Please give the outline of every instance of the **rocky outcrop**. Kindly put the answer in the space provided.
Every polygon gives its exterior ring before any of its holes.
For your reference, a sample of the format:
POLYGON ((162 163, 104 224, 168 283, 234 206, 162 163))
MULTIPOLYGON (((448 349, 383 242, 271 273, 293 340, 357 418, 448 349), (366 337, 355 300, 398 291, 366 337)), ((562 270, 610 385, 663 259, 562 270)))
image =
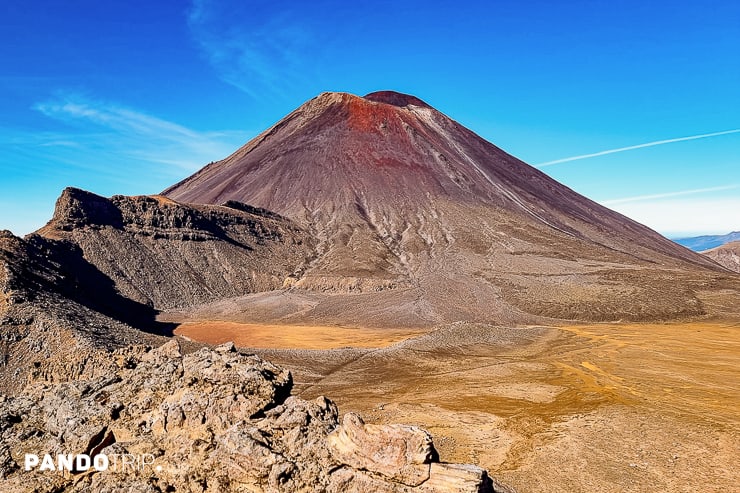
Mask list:
POLYGON ((359 416, 348 413, 340 426, 336 406, 323 396, 309 402, 290 395, 292 382, 290 373, 254 356, 240 353, 231 344, 184 354, 175 340, 151 351, 138 345, 114 350, 105 359, 106 375, 51 384, 41 375, 16 398, 0 398, 0 477, 5 492, 38 491, 196 491, 219 492, 235 491, 434 492, 470 492, 493 491, 493 484, 484 470, 474 466, 439 463, 430 434, 411 426, 380 426, 363 423, 359 416), (78 456, 91 456, 91 467, 73 462, 78 456), (72 466, 57 462, 72 454, 72 466), (25 454, 40 457, 37 464, 25 454), (104 456, 108 462, 104 469, 100 456, 104 456), (44 454, 50 455, 47 463, 44 471, 44 454))
MULTIPOLYGON (((7 231, 0 232, 0 392, 15 393, 25 385, 28 375, 42 371, 52 376, 72 358, 99 349, 110 351, 128 344, 162 345, 163 340, 152 334, 169 335, 173 326, 156 321, 158 310, 185 308, 209 301, 281 288, 310 256, 311 240, 301 228, 275 213, 233 201, 223 206, 184 205, 163 197, 138 197, 116 196, 109 199, 79 189, 67 188, 59 197, 52 220, 35 234, 20 239, 7 231)), ((95 370, 91 367, 78 369, 81 376, 95 370)))
POLYGON ((108 199, 82 190, 67 188, 58 199, 53 219, 35 235, 33 240, 52 254, 73 280, 77 293, 83 293, 98 305, 105 305, 115 295, 156 310, 188 307, 213 300, 281 288, 287 278, 295 273, 311 254, 311 240, 303 230, 288 220, 274 213, 234 201, 222 206, 182 204, 160 196, 114 196, 108 199))
POLYGON ((345 464, 356 469, 369 471, 383 475, 409 486, 418 486, 429 479, 430 464, 437 455, 434 449, 431 436, 423 430, 413 427, 397 425, 385 426, 365 424, 358 415, 349 413, 344 417, 342 425, 330 435, 328 439, 332 455, 345 464))

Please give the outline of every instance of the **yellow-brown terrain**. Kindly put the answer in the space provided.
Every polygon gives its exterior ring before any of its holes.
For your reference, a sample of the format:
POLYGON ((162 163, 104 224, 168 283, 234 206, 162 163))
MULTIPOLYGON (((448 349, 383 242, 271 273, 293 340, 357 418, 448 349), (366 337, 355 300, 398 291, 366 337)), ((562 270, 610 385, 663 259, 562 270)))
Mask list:
MULTIPOLYGON (((397 331, 376 339, 376 349, 339 355, 334 351, 306 351, 306 338, 316 328, 285 326, 261 327, 246 325, 240 337, 236 323, 226 324, 229 334, 269 359, 293 369, 300 395, 306 399, 330 394, 344 411, 356 411, 371 423, 401 422, 423 426, 434 434, 442 460, 477 463, 520 492, 732 491, 740 481, 737 465, 740 449, 740 322, 703 321, 659 324, 590 324, 555 327, 503 328, 458 324, 387 346, 389 340, 402 334, 397 331)), ((313 347, 336 348, 371 343, 376 329, 334 329, 327 331, 332 340, 320 339, 313 347)), ((219 331, 225 324, 216 322, 210 335, 206 332, 209 323, 183 324, 177 332, 209 342, 220 342, 219 331)))
POLYGON ((305 349, 329 349, 346 347, 367 348, 376 348, 385 347, 426 331, 403 329, 370 329, 329 326, 285 326, 265 324, 254 324, 220 321, 209 322, 188 322, 181 324, 175 329, 174 334, 188 339, 216 345, 229 342, 241 347, 305 349))

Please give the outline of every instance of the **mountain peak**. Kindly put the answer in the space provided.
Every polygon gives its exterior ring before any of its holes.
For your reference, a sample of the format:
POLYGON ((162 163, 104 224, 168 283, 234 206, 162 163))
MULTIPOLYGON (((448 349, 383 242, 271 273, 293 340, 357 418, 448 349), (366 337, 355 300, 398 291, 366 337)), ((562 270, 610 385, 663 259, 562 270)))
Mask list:
MULTIPOLYGON (((432 107, 422 100, 415 96, 393 91, 375 91, 364 96, 358 96, 350 93, 342 92, 324 92, 313 98, 298 109, 310 115, 314 115, 327 109, 334 106, 339 106, 355 108, 364 108, 366 112, 384 113, 381 105, 387 105, 407 109, 411 106, 433 109, 432 107)), ((390 109, 386 107, 385 114, 390 109)))
POLYGON ((375 91, 364 96, 364 99, 375 102, 388 104, 400 107, 404 107, 412 105, 415 106, 431 108, 428 104, 415 96, 393 91, 375 91))

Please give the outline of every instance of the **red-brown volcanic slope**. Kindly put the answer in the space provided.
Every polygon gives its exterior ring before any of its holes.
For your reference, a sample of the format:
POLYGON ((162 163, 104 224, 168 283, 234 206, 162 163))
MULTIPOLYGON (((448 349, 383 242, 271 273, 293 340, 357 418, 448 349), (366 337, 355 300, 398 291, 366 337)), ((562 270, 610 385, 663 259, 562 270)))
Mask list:
POLYGON ((694 291, 711 283, 736 282, 729 273, 718 274, 717 266, 702 256, 677 245, 649 229, 578 194, 493 145, 415 97, 392 92, 376 92, 363 97, 342 93, 325 93, 309 101, 224 160, 212 164, 162 193, 181 202, 216 204, 236 200, 275 211, 307 227, 319 241, 314 258, 285 283, 303 289, 281 294, 280 301, 264 294, 206 308, 199 316, 239 321, 337 323, 360 325, 430 325, 457 320, 532 321, 538 316, 591 320, 654 319, 703 314, 704 310, 694 291))

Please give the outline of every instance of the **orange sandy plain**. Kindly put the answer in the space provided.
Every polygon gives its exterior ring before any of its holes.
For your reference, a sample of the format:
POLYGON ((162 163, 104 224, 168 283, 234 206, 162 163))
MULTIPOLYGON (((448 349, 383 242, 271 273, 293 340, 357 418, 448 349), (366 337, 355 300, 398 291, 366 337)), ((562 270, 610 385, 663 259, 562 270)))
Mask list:
POLYGON ((416 343, 387 347, 394 342, 419 335, 411 331, 241 324, 225 322, 183 323, 175 333, 212 344, 234 340, 238 346, 263 347, 267 358, 293 371, 297 382, 294 391, 306 399, 326 394, 338 403, 342 412, 359 411, 369 422, 415 424, 432 431, 442 460, 477 463, 520 492, 644 492, 737 491, 740 477, 740 323, 698 322, 661 324, 597 324, 537 329, 534 335, 521 338, 524 329, 498 329, 498 336, 466 342, 466 330, 426 332, 416 343), (351 347, 379 348, 359 355, 349 353, 341 363, 324 351, 316 351, 308 360, 304 352, 290 349, 351 347))
POLYGON ((176 335, 200 342, 211 344, 219 344, 231 341, 238 347, 293 349, 329 349, 349 347, 356 348, 382 348, 403 340, 427 332, 420 330, 398 329, 378 329, 352 328, 337 326, 314 326, 257 324, 220 321, 203 321, 181 323, 174 332, 176 335))

